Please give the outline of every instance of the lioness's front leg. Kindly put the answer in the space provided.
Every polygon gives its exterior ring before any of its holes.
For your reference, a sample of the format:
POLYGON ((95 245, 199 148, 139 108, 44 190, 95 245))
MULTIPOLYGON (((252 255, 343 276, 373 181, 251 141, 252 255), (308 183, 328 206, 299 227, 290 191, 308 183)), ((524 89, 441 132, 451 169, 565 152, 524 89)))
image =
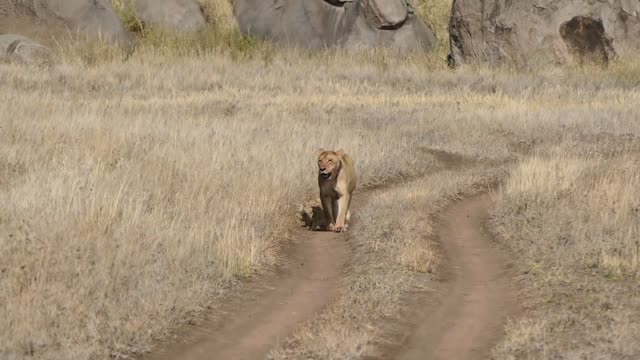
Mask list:
POLYGON ((337 215, 335 231, 338 232, 346 231, 346 217, 349 210, 350 201, 351 197, 349 193, 346 193, 340 197, 338 201, 338 213, 337 215))
POLYGON ((331 197, 326 196, 321 198, 321 199, 323 210, 325 221, 325 228, 331 231, 333 231, 335 227, 335 223, 333 211, 333 206, 331 197))

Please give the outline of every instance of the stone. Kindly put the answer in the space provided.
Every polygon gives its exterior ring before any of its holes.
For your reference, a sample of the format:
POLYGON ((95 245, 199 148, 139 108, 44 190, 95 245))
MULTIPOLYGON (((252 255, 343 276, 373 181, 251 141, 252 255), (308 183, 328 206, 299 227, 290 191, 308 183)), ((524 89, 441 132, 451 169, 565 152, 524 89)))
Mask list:
POLYGON ((51 28, 51 33, 55 35, 56 31, 65 30, 84 35, 92 39, 101 39, 114 43, 127 43, 130 39, 130 35, 126 30, 121 20, 107 0, 21 0, 16 1, 5 1, 0 4, 0 21, 16 19, 34 24, 45 24, 51 28))
POLYGON ((2 34, 0 37, 0 58, 8 61, 29 64, 41 64, 50 61, 51 52, 49 48, 26 37, 20 35, 10 34, 2 34))
POLYGON ((206 21, 201 7, 199 3, 193 0, 135 0, 135 7, 138 17, 145 23, 177 31, 181 31, 190 32, 199 30, 205 27, 206 21))
POLYGON ((450 22, 450 60, 457 65, 467 62, 507 62, 531 66, 548 64, 593 63, 606 64, 618 56, 631 55, 640 50, 640 2, 636 0, 617 0, 603 1, 581 0, 483 0, 453 0, 450 22))
POLYGON ((235 0, 234 13, 242 33, 291 46, 312 49, 339 47, 350 49, 384 47, 406 51, 418 49, 430 50, 436 45, 436 38, 432 29, 415 14, 414 7, 409 0, 235 0))

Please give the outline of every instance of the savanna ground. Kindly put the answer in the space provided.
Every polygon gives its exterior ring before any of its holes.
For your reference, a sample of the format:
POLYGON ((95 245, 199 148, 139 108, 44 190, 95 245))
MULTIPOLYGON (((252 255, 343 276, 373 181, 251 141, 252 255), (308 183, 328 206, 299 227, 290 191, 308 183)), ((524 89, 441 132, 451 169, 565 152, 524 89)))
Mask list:
MULTIPOLYGON (((215 311, 216 301, 239 280, 279 263, 281 245, 297 226, 295 215, 302 201, 316 197, 315 160, 317 148, 342 147, 356 159, 362 185, 395 184, 369 194, 366 204, 354 217, 358 228, 347 235, 354 254, 336 302, 271 352, 274 358, 360 358, 376 353, 386 320, 401 313, 402 296, 417 287, 427 291, 438 278, 441 255, 434 229, 434 216, 459 197, 485 190, 485 183, 499 182, 490 224, 498 241, 518 257, 521 315, 507 324, 505 337, 493 350, 495 358, 637 358, 640 354, 640 193, 640 63, 623 59, 606 68, 570 67, 531 70, 470 65, 453 71, 444 65, 447 1, 432 1, 418 5, 436 27, 441 44, 434 55, 414 54, 401 58, 382 50, 351 54, 334 51, 313 54, 281 49, 240 36, 221 20, 210 30, 186 39, 146 32, 140 47, 130 56, 99 45, 58 45, 54 64, 38 68, 0 63, 0 358, 80 359, 116 357, 148 350, 155 342, 203 310, 215 311), (429 150, 442 150, 465 158, 466 167, 443 170, 429 150)), ((211 2, 206 9, 225 9, 224 2, 211 2)))

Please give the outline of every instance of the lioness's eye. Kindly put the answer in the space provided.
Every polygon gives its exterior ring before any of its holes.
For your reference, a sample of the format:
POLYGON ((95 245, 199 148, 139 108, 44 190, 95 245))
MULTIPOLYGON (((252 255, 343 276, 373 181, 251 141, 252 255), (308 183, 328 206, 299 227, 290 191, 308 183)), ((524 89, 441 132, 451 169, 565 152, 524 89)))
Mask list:
POLYGON ((332 159, 330 159, 327 161, 331 163, 332 161, 332 159))

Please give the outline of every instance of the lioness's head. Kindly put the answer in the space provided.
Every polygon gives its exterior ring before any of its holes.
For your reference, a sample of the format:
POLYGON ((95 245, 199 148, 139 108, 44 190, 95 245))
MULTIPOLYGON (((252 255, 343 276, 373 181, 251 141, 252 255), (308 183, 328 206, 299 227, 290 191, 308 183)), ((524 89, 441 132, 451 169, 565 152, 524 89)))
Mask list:
POLYGON ((334 178, 338 173, 341 167, 341 162, 344 155, 343 150, 333 151, 325 151, 321 149, 318 158, 319 176, 323 179, 328 180, 334 178))

